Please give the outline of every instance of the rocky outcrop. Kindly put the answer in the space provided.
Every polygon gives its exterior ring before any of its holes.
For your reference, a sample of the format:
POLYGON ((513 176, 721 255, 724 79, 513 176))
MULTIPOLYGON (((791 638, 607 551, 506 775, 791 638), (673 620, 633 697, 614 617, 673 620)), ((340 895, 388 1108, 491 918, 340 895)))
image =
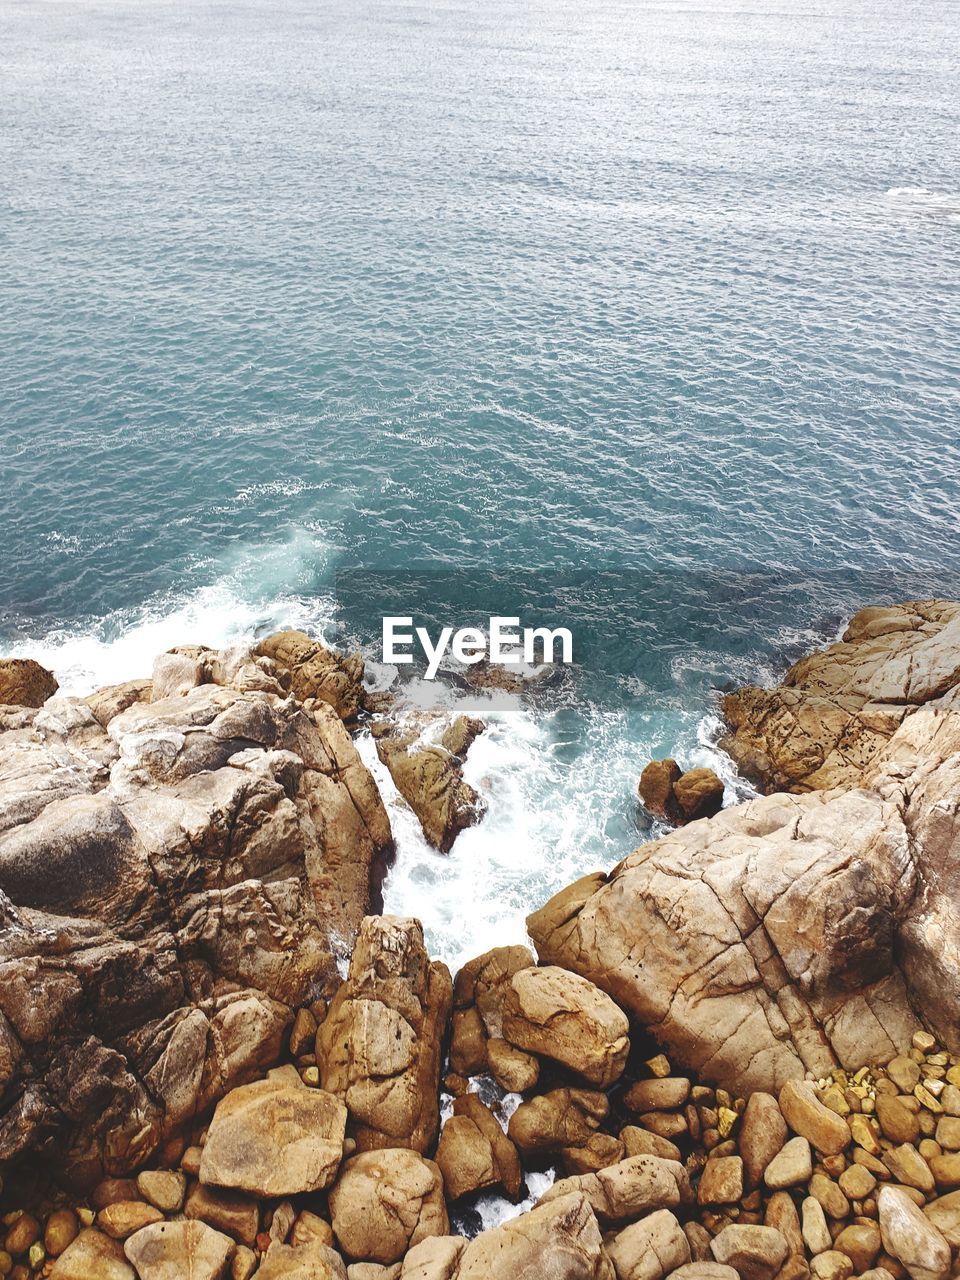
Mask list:
POLYGON ((534 1056, 507 1044, 503 1037, 503 1019, 504 1003, 514 975, 536 963, 532 954, 524 945, 495 948, 468 962, 457 972, 453 992, 454 1005, 450 1057, 451 1070, 462 1076, 478 1075, 489 1070, 507 1092, 522 1092, 536 1085, 539 1074, 539 1063, 534 1056))
POLYGON ((138 1166, 162 1142, 211 1108, 231 1087, 257 1076, 277 1060, 294 1010, 337 986, 336 954, 349 947, 370 902, 372 876, 391 845, 390 827, 376 787, 336 713, 323 702, 301 704, 282 694, 267 662, 244 652, 195 651, 160 661, 152 689, 127 689, 94 701, 52 697, 38 710, 9 713, 0 730, 0 1166, 37 1154, 78 1186, 138 1166), (157 689, 170 681, 181 691, 156 700, 157 689))
POLYGON ((363 659, 357 654, 346 656, 336 653, 301 631, 289 630, 272 634, 257 645, 256 653, 273 663, 272 670, 282 687, 302 703, 314 699, 331 706, 341 719, 349 722, 356 718, 363 703, 363 659))
POLYGON ((53 674, 33 659, 9 658, 0 660, 0 706, 17 706, 31 708, 39 708, 58 691, 59 685, 53 674))
POLYGON ((458 834, 478 822, 486 809, 481 797, 462 777, 463 756, 476 736, 478 722, 469 722, 462 717, 448 728, 441 742, 435 743, 423 740, 414 733, 381 733, 377 738, 378 755, 387 768, 400 794, 414 812, 428 841, 441 852, 449 852, 458 834))
POLYGON ((905 719, 926 703, 946 703, 960 682, 960 603, 939 601, 926 601, 862 610, 853 617, 841 641, 796 662, 779 686, 767 688, 746 687, 724 698, 724 713, 733 731, 720 742, 745 775, 756 781, 764 791, 804 791, 856 786, 905 719))
POLYGON ((340 987, 317 1034, 317 1059, 323 1087, 343 1099, 349 1111, 351 1132, 360 1151, 405 1146, 422 1153, 431 1148, 439 1128, 439 1086, 442 1046, 451 1009, 452 985, 446 965, 430 961, 424 946, 422 928, 417 920, 392 917, 371 917, 362 922, 346 982, 340 987))
POLYGON ((683 772, 674 759, 653 760, 644 768, 638 787, 640 797, 649 812, 676 825, 712 816, 722 809, 724 789, 722 781, 712 769, 700 767, 683 772))
POLYGON ((855 790, 766 796, 639 848, 608 875, 589 876, 556 896, 527 922, 543 962, 571 968, 596 982, 662 1042, 684 1066, 726 1086, 777 1091, 786 1080, 871 1058, 883 1062, 909 1043, 912 1028, 920 1017, 953 1049, 960 1047, 960 931, 955 868, 960 857, 960 825, 953 800, 960 789, 960 709, 946 704, 916 709, 885 745, 855 790))

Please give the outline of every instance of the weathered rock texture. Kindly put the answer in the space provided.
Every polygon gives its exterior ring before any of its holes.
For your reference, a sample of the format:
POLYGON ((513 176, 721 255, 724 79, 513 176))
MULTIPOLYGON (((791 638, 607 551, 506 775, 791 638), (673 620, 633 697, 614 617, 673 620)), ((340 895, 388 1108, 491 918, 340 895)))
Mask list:
MULTIPOLYGON (((960 1047, 960 887, 954 870, 960 861, 960 705, 946 700, 915 710, 875 754, 857 789, 762 797, 636 850, 608 875, 589 876, 557 895, 527 922, 543 962, 571 968, 594 981, 655 1034, 682 1065, 731 1088, 777 1090, 788 1079, 869 1059, 885 1062, 908 1043, 919 1018, 952 1050, 960 1047)), ((951 667, 943 632, 936 651, 939 670, 951 667)))
POLYGON ((351 1117, 351 1130, 360 1151, 404 1146, 423 1153, 433 1145, 439 1126, 439 1084, 442 1046, 451 1009, 452 983, 445 964, 430 961, 424 946, 422 928, 417 920, 394 917, 369 917, 362 924, 350 964, 348 980, 339 988, 317 1036, 317 1059, 323 1087, 343 1099, 351 1117))
POLYGON ((415 814, 428 841, 442 852, 448 852, 461 831, 477 823, 485 812, 482 798, 462 777, 462 758, 480 729, 475 727, 481 723, 461 717, 448 731, 440 743, 425 742, 412 733, 378 736, 377 752, 389 771, 398 790, 415 814))
POLYGON ((638 787, 640 797, 649 812, 676 825, 712 816, 722 808, 724 790, 723 783, 713 770, 700 767, 683 772, 675 760, 653 760, 644 768, 638 787))
POLYGON ((744 688, 724 698, 724 711, 733 731, 722 743, 745 775, 755 779, 764 791, 806 791, 858 785, 863 771, 882 753, 895 731, 920 705, 945 700, 960 681, 960 603, 925 601, 863 610, 854 616, 841 641, 798 661, 777 688, 744 688))
POLYGON ((278 632, 259 643, 256 650, 257 655, 267 658, 274 664, 274 673, 285 691, 290 691, 300 703, 313 699, 329 704, 344 721, 351 721, 356 718, 363 701, 363 659, 357 654, 343 656, 327 648, 300 630, 278 632))
POLYGON ((370 903, 371 873, 392 842, 380 795, 336 713, 322 701, 300 704, 285 694, 266 658, 196 649, 162 656, 152 682, 105 692, 93 700, 53 697, 40 710, 0 712, 0 1166, 36 1153, 80 1185, 138 1166, 162 1140, 208 1110, 229 1088, 252 1078, 276 1061, 294 1009, 337 985, 335 954, 348 948, 370 903))
POLYGON ((38 708, 60 688, 55 677, 34 659, 0 659, 0 707, 5 705, 38 708))

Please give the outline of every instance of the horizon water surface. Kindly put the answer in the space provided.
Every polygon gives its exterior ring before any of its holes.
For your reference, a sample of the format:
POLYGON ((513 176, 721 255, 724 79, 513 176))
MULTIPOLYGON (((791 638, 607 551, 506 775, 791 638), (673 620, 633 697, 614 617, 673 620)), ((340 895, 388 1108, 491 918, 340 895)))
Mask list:
POLYGON ((422 917, 433 952, 454 964, 496 942, 523 940, 525 914, 580 873, 613 864, 650 833, 636 810, 636 777, 651 755, 719 766, 734 798, 744 790, 714 746, 718 688, 773 676, 865 603, 957 590, 960 565, 960 188, 956 5, 929 3, 560 0, 502 3, 113 0, 0 0, 0 559, 0 652, 38 656, 72 693, 148 672, 155 653, 180 642, 233 643, 291 624, 376 654, 370 611, 446 610, 444 623, 469 625, 479 594, 575 627, 586 657, 559 689, 517 705, 493 705, 466 769, 490 808, 446 858, 428 849, 363 735, 358 745, 386 791, 400 852, 385 886, 386 909, 422 917), (413 571, 437 574, 435 602, 413 571))

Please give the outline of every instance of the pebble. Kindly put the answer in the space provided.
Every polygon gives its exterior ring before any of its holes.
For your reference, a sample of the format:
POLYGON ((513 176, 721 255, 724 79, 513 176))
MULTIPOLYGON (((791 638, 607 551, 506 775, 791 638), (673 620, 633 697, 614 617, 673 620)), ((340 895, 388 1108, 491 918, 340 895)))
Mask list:
POLYGON ((810 1265, 810 1273, 818 1280, 847 1280, 854 1273, 854 1264, 846 1254, 833 1250, 827 1250, 815 1257, 810 1265))
POLYGON ((817 1199, 811 1196, 804 1199, 801 1210, 802 1232, 803 1238, 809 1252, 815 1255, 831 1248, 832 1244, 832 1238, 826 1220, 823 1208, 817 1199))
POLYGON ((806 1138, 817 1150, 826 1155, 841 1154, 851 1143, 851 1131, 847 1122, 821 1103, 809 1083, 795 1080, 786 1083, 781 1090, 779 1098, 780 1109, 789 1126, 799 1135, 806 1138))
POLYGON ((39 1222, 32 1214, 22 1213, 15 1220, 7 1232, 4 1244, 5 1251, 14 1257, 27 1253, 33 1244, 39 1239, 41 1230, 39 1222))
POLYGON ((788 1142, 767 1166, 764 1176, 765 1183, 772 1191, 807 1184, 812 1174, 812 1155, 810 1143, 806 1138, 798 1136, 788 1142))

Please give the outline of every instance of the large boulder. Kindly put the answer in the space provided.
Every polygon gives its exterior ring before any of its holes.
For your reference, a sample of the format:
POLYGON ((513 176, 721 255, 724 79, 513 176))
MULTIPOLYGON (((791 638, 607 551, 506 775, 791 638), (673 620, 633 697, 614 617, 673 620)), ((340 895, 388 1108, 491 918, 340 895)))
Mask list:
POLYGON ((228 1265, 235 1251, 234 1242, 228 1237, 199 1221, 157 1222, 141 1229, 127 1239, 124 1247, 126 1255, 135 1267, 140 1280, 224 1280, 228 1265))
POLYGON ((570 968, 596 983, 661 1041, 681 1065, 741 1094, 758 1089, 777 1092, 788 1079, 889 1059, 907 1047, 919 1017, 953 1051, 960 1049, 960 894, 955 869, 960 859, 960 823, 953 798, 960 790, 960 701, 917 708, 877 754, 856 789, 773 795, 741 805, 636 850, 609 874, 590 875, 558 894, 527 921, 542 962, 570 968))
POLYGON ((322 702, 305 709, 293 699, 250 686, 276 682, 247 655, 230 653, 214 661, 207 655, 201 674, 234 679, 238 685, 204 682, 157 702, 109 700, 95 709, 84 700, 54 697, 42 709, 0 718, 0 1166, 33 1156, 80 1188, 142 1164, 159 1144, 209 1111, 227 1091, 260 1075, 277 1061, 295 1009, 338 986, 337 955, 353 938, 371 903, 371 883, 391 844, 390 826, 375 785, 337 715, 322 702))
POLYGON ((344 1254, 351 1259, 388 1265, 400 1261, 409 1250, 429 1236, 446 1236, 449 1230, 442 1175, 436 1164, 405 1148, 365 1152, 347 1161, 337 1182, 329 1196, 331 1219, 335 1235, 344 1254))
POLYGON ((688 1175, 680 1163, 646 1155, 638 1155, 595 1172, 559 1180, 543 1195, 538 1203, 542 1204, 572 1193, 584 1194, 597 1218, 604 1224, 626 1224, 659 1209, 674 1209, 683 1202, 688 1203, 692 1197, 688 1175))
POLYGON ((674 759, 651 760, 642 772, 638 788, 641 799, 649 812, 676 825, 712 816, 722 808, 724 789, 722 781, 712 769, 700 767, 683 772, 674 759))
POLYGON ((508 1136, 523 1155, 532 1156, 557 1152, 567 1148, 580 1148, 590 1142, 609 1113, 609 1101, 605 1093, 580 1089, 560 1088, 532 1098, 518 1106, 509 1122, 508 1136))
POLYGON ((455 1280, 493 1280, 502 1276, 515 1280, 616 1280, 614 1269, 604 1247, 599 1226, 587 1200, 582 1194, 572 1193, 549 1202, 476 1237, 462 1253, 455 1280))
POLYGON ((895 731, 920 705, 941 700, 960 684, 960 603, 930 600, 895 606, 863 609, 853 617, 841 641, 798 661, 779 685, 771 688, 746 687, 726 696, 722 707, 732 730, 721 742, 742 770, 767 792, 821 790, 858 784, 865 769, 882 753, 895 731))
POLYGON ((327 1092, 267 1079, 236 1088, 219 1102, 211 1122, 200 1165, 200 1181, 205 1184, 240 1190, 259 1196, 276 1198, 323 1190, 334 1180, 343 1152, 347 1113, 342 1101, 327 1092))
POLYGON ((352 1133, 360 1151, 404 1146, 423 1153, 433 1145, 439 1128, 439 1087, 442 1047, 451 1008, 452 986, 447 966, 429 959, 424 945, 422 927, 417 920, 384 916, 364 919, 351 958, 348 977, 337 992, 317 1036, 317 1058, 323 1087, 343 1099, 350 1113, 352 1133))
POLYGON ((495 948, 467 962, 458 972, 454 981, 452 1029, 450 1060, 452 1070, 463 1076, 473 1076, 489 1071, 507 1092, 522 1092, 536 1085, 539 1074, 538 1059, 503 1041, 503 1019, 504 1003, 514 975, 521 969, 534 967, 536 961, 527 947, 515 945, 495 948))
POLYGON ((522 968, 515 973, 506 992, 503 1014, 503 1033, 506 1040, 520 1049, 550 1058, 573 1071, 590 1083, 602 1088, 611 1086, 622 1074, 629 1051, 629 1020, 612 1000, 594 984, 562 967, 522 968))
POLYGON ((59 685, 53 674, 33 659, 19 658, 0 659, 0 706, 4 705, 39 708, 58 691, 59 685))
POLYGON ((511 1199, 518 1200, 522 1184, 522 1172, 516 1148, 503 1131, 498 1120, 476 1094, 467 1094, 453 1101, 453 1114, 444 1124, 436 1154, 436 1162, 442 1173, 447 1194, 451 1201, 486 1188, 501 1187, 511 1199))
MULTIPOLYGON (((484 804, 480 796, 462 777, 462 758, 440 743, 424 742, 414 735, 380 736, 377 741, 378 755, 389 771, 398 790, 418 819, 428 841, 441 852, 449 852, 459 832, 477 823, 483 816, 484 804)), ((458 739, 453 745, 461 745, 458 739)))

